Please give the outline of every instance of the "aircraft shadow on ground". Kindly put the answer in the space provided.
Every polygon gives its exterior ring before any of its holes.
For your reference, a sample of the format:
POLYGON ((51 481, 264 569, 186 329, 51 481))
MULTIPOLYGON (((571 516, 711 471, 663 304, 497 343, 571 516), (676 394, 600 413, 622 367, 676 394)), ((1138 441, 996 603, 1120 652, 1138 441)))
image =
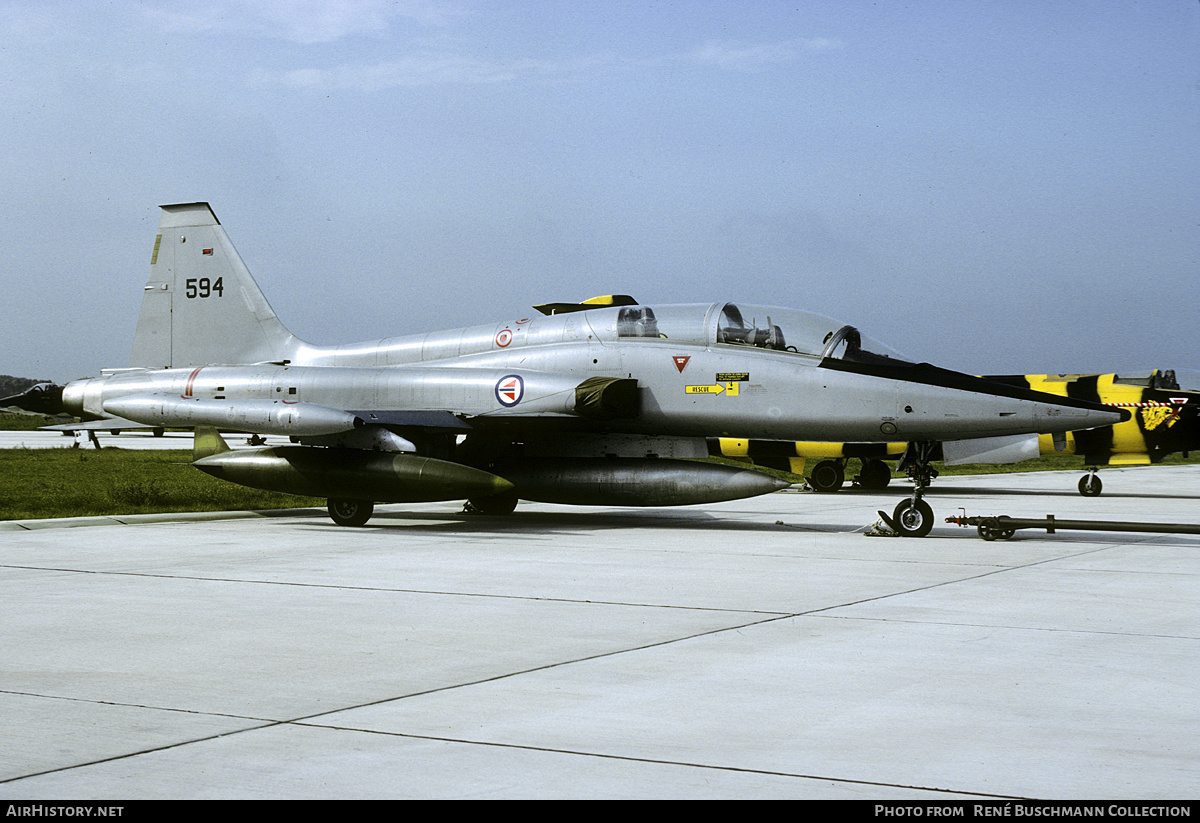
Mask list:
MULTIPOLYGON (((679 530, 715 530, 735 532, 765 532, 793 535, 808 531, 839 532, 854 529, 844 524, 819 525, 805 522, 788 523, 739 519, 734 515, 726 517, 701 511, 667 513, 657 510, 627 509, 609 509, 602 512, 521 512, 519 508, 513 515, 495 516, 449 512, 377 511, 362 529, 393 529, 411 531, 450 532, 473 534, 510 534, 531 535, 586 531, 612 532, 625 528, 679 530)), ((323 529, 344 529, 328 521, 316 527, 323 529)))
MULTIPOLYGON (((488 516, 457 513, 386 511, 377 513, 361 530, 366 532, 425 533, 502 536, 507 535, 532 536, 595 531, 611 532, 625 528, 652 529, 683 532, 697 529, 771 534, 781 537, 802 538, 806 536, 842 534, 864 536, 871 524, 855 526, 849 523, 809 522, 757 522, 696 513, 691 516, 674 516, 635 510, 619 510, 602 513, 546 512, 515 513, 505 516, 488 516)), ((975 527, 951 527, 939 515, 935 531, 921 540, 967 540, 985 546, 1012 545, 1015 549, 1021 542, 1052 540, 1060 544, 1141 543, 1151 540, 1158 544, 1196 545, 1200 537, 1146 532, 1114 532, 1061 530, 1051 535, 1040 529, 1022 529, 1006 541, 986 542, 979 538, 975 527)), ((345 528, 331 523, 318 523, 301 526, 306 530, 316 531, 341 530, 345 528)))

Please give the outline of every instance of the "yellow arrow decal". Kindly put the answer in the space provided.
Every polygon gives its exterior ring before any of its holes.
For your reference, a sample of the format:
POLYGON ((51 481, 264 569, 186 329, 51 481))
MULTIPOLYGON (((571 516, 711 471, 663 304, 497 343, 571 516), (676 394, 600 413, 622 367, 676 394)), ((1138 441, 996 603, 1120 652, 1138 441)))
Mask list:
POLYGON ((736 382, 730 382, 723 385, 719 384, 713 385, 693 385, 685 386, 685 393, 690 394, 698 394, 719 395, 723 393, 727 396, 739 396, 739 384, 736 382))

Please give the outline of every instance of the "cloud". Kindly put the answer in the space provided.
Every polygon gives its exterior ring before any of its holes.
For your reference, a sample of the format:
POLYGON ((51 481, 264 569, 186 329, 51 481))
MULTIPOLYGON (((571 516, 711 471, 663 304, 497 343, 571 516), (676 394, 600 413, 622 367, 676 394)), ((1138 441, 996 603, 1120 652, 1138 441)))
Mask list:
POLYGON ((455 84, 492 84, 533 79, 561 81, 595 76, 600 73, 626 73, 689 62, 731 71, 755 71, 794 62, 808 54, 842 47, 837 40, 809 39, 757 44, 738 44, 710 42, 688 53, 641 59, 624 59, 611 54, 594 54, 568 58, 491 60, 474 57, 464 52, 423 50, 389 60, 330 68, 306 68, 280 72, 259 71, 251 78, 255 85, 278 85, 315 90, 350 89, 371 92, 389 88, 455 84))
POLYGON ((505 61, 487 60, 456 52, 423 50, 392 59, 367 64, 345 65, 329 69, 307 68, 279 72, 259 71, 251 76, 252 85, 277 85, 314 90, 348 89, 369 92, 392 88, 443 85, 476 85, 495 84, 536 78, 554 80, 569 79, 600 68, 619 65, 615 59, 605 56, 563 60, 545 60, 522 58, 505 61))
POLYGON ((429 25, 443 25, 463 15, 461 9, 453 4, 431 0, 220 0, 201 5, 190 2, 170 2, 145 11, 149 18, 159 27, 173 33, 233 33, 280 39, 307 45, 331 42, 353 36, 376 36, 384 34, 397 19, 405 19, 429 25))
POLYGON ((254 78, 259 83, 278 83, 285 86, 318 90, 337 89, 353 89, 361 91, 374 91, 388 88, 451 84, 491 84, 513 79, 520 71, 519 65, 506 66, 452 53, 421 52, 395 59, 367 65, 351 65, 328 69, 300 69, 273 74, 261 73, 254 78))
POLYGON ((688 53, 685 58, 695 63, 730 70, 748 71, 794 62, 800 59, 806 54, 841 49, 840 41, 823 38, 807 39, 795 39, 772 43, 747 44, 724 41, 708 41, 702 46, 688 53))

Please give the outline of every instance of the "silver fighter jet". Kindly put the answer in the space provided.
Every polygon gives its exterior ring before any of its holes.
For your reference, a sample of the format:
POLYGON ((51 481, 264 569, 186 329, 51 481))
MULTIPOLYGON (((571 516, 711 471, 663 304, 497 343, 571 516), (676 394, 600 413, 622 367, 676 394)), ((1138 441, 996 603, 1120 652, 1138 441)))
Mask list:
MULTIPOLYGON (((700 504, 757 495, 788 485, 758 471, 694 460, 708 456, 706 438, 731 437, 786 441, 943 441, 1071 431, 1120 422, 1124 414, 1099 404, 1044 394, 906 360, 867 339, 857 329, 812 313, 742 304, 642 305, 624 295, 541 307, 530 315, 492 324, 336 346, 317 346, 296 338, 277 318, 206 202, 163 206, 129 367, 63 386, 62 406, 83 420, 71 428, 182 427, 196 429, 196 467, 220 478, 252 487, 328 498, 330 516, 340 525, 363 525, 376 503, 466 499, 468 511, 509 514, 519 499, 556 503, 632 506, 700 504), (230 451, 218 430, 290 436, 293 445, 230 451)), ((919 489, 894 512, 895 527, 903 534, 927 534, 933 516, 919 489)))

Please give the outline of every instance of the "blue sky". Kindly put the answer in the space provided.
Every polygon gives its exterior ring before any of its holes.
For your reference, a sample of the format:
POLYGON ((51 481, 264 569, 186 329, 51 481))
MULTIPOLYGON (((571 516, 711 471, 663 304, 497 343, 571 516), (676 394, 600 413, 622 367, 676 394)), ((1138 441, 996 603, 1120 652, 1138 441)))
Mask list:
POLYGON ((992 2, 484 2, 480 0, 225 0, 221 2, 0 2, 0 195, 4 200, 0 372, 63 381, 126 365, 161 203, 208 200, 285 324, 312 343, 345 342, 525 317, 531 304, 627 292, 648 303, 737 300, 813 310, 845 320, 915 358, 974 373, 1200 369, 1200 3, 1194 1, 992 2))

